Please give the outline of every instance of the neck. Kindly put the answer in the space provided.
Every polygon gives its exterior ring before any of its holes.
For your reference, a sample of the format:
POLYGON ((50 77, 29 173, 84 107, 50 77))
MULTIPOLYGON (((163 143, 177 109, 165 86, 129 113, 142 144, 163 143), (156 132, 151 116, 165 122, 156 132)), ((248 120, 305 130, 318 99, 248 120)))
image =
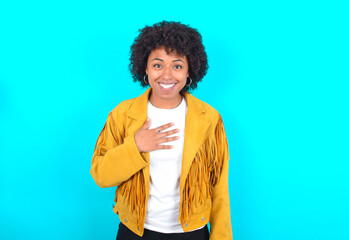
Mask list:
POLYGON ((165 109, 171 109, 176 107, 181 103, 182 99, 182 95, 180 94, 173 99, 166 99, 156 98, 154 99, 153 95, 150 95, 149 100, 151 104, 155 107, 165 109))

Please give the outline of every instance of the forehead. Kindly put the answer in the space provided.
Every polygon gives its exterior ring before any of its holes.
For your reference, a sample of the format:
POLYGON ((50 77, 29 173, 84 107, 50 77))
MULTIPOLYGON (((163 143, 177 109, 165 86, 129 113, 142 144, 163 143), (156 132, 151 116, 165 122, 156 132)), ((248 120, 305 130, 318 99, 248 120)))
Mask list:
MULTIPOLYGON (((168 51, 165 50, 165 47, 159 47, 159 48, 152 50, 149 56, 149 58, 156 58, 169 59, 179 59, 184 60, 186 61, 187 59, 185 55, 182 56, 177 54, 176 50, 171 51, 171 49, 168 49, 168 51)), ((149 59, 151 60, 153 59, 149 59)))

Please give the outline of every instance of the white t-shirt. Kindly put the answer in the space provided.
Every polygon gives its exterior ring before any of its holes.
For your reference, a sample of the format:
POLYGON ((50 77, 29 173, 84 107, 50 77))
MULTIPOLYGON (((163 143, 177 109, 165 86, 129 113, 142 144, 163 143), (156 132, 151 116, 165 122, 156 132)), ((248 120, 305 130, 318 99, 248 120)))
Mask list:
POLYGON ((162 149, 149 152, 150 166, 150 188, 144 228, 151 230, 164 233, 177 233, 184 232, 180 223, 178 223, 180 202, 180 180, 182 161, 185 126, 185 120, 187 109, 187 104, 185 99, 183 96, 181 103, 176 107, 172 109, 162 109, 154 107, 148 100, 148 116, 151 120, 151 124, 149 130, 171 122, 175 122, 173 126, 163 131, 167 131, 178 128, 181 131, 168 137, 179 136, 179 139, 170 142, 162 143, 164 145, 172 145, 173 149, 162 149))

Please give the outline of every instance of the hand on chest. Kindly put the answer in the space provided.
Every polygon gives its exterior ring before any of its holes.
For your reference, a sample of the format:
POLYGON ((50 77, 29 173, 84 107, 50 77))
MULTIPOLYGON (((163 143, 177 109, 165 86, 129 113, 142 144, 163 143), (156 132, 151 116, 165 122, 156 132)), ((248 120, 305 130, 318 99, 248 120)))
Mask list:
POLYGON ((166 137, 174 137, 178 135, 179 139, 169 142, 161 143, 161 145, 171 145, 174 147, 171 149, 162 149, 149 152, 151 158, 160 160, 161 159, 166 160, 170 160, 176 158, 181 157, 183 153, 184 137, 185 131, 186 109, 186 104, 184 100, 180 105, 174 109, 162 109, 156 108, 149 103, 148 104, 148 116, 151 120, 151 125, 150 123, 149 129, 153 129, 172 122, 175 124, 173 126, 168 128, 163 131, 164 132, 170 131, 175 129, 179 129, 179 132, 166 137))

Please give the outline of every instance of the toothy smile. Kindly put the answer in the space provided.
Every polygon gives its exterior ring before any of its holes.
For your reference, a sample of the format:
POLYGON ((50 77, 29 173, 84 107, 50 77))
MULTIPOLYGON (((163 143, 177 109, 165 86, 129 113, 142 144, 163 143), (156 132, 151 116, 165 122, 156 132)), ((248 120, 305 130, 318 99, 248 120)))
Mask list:
POLYGON ((166 89, 173 87, 175 84, 176 83, 169 84, 159 83, 160 86, 166 89))

